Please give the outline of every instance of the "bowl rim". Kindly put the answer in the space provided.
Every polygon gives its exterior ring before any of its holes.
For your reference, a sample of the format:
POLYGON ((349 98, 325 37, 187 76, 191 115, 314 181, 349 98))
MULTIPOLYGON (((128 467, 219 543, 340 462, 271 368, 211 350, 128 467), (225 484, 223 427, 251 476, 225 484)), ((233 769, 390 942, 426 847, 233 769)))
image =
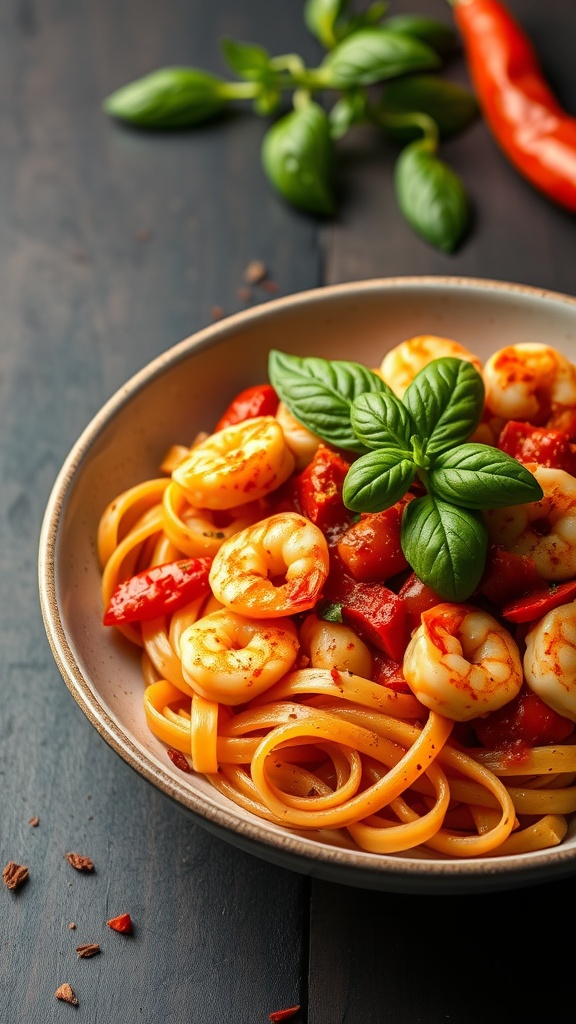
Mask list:
POLYGON ((231 800, 229 807, 211 803, 202 793, 189 788, 155 762, 121 728, 82 673, 69 644, 57 597, 55 554, 61 515, 79 470, 92 445, 109 420, 147 384, 195 352, 227 337, 244 325, 283 314, 283 310, 312 303, 329 303, 337 297, 358 297, 380 291, 419 290, 465 291, 545 300, 570 307, 576 315, 576 297, 543 288, 495 279, 442 275, 373 278, 317 287, 283 296, 240 311, 198 330, 156 356, 121 385, 92 417, 68 453, 56 477, 46 505, 39 536, 38 559, 38 583, 42 619, 54 660, 64 681, 79 707, 109 746, 141 776, 174 801, 180 809, 190 812, 196 823, 246 851, 302 874, 313 875, 360 887, 419 893, 449 893, 496 890, 546 882, 576 873, 576 850, 560 845, 526 859, 526 855, 458 860, 406 860, 396 855, 376 855, 308 840, 300 833, 280 833, 267 822, 240 810, 231 800))

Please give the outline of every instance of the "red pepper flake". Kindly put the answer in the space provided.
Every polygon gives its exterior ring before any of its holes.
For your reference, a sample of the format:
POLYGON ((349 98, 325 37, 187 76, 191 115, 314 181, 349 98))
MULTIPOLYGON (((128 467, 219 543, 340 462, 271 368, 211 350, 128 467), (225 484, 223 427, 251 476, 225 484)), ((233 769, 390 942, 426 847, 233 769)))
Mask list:
POLYGON ((298 1013, 300 1009, 300 1005, 295 1005, 295 1006, 281 1010, 275 1011, 269 1014, 269 1020, 273 1022, 278 1022, 290 1019, 298 1013))
POLYGON ((30 818, 28 824, 32 827, 37 827, 39 824, 39 817, 37 816, 32 816, 34 817, 30 818))
POLYGON ((131 934, 133 929, 132 921, 129 913, 124 913, 107 921, 106 923, 111 929, 124 934, 131 934))
POLYGON ((76 1006, 78 1005, 78 999, 69 984, 65 983, 58 987, 55 993, 55 997, 60 1000, 76 1006))
POLYGON ((181 770, 187 773, 191 773, 191 768, 184 754, 180 751, 173 749, 168 749, 167 754, 174 765, 181 770))
POLYGON ((15 890, 25 882, 29 876, 29 870, 27 866, 20 865, 13 861, 9 861, 3 870, 2 875, 3 880, 7 888, 11 890, 15 890))
POLYGON ((73 868, 81 872, 94 872, 94 863, 89 857, 73 852, 69 852, 65 854, 66 858, 73 868))
POLYGON ((224 310, 221 306, 213 305, 211 309, 211 316, 212 320, 216 321, 222 319, 225 314, 224 310))
POLYGON ((74 930, 76 929, 76 925, 75 922, 69 922, 68 927, 69 930, 74 930))

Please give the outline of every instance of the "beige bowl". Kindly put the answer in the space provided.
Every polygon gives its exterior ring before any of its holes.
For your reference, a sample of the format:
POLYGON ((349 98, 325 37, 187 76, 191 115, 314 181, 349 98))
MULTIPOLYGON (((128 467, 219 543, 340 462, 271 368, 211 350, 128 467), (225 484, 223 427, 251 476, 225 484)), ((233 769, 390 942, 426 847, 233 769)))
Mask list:
POLYGON ((230 398, 243 387, 266 379, 267 354, 271 347, 295 353, 358 360, 375 367, 389 348, 418 333, 453 337, 482 358, 506 344, 529 341, 550 343, 576 360, 576 299, 532 288, 497 282, 452 278, 430 277, 375 280, 318 289, 280 299, 235 315, 201 331, 156 358, 112 396, 76 442, 58 476, 45 512, 39 551, 39 590, 46 631, 57 663, 70 692, 100 734, 125 761, 190 814, 192 819, 237 847, 290 869, 355 886, 408 893, 448 893, 498 890, 553 880, 576 872, 576 821, 563 845, 551 850, 511 857, 455 861, 419 854, 378 855, 329 846, 308 836, 289 833, 242 810, 215 791, 203 778, 182 773, 169 762, 164 746, 147 730, 142 703, 143 685, 137 656, 110 630, 101 625, 100 575, 96 554, 97 523, 102 510, 117 493, 157 472, 160 460, 171 443, 189 443, 199 429, 210 428, 230 398))

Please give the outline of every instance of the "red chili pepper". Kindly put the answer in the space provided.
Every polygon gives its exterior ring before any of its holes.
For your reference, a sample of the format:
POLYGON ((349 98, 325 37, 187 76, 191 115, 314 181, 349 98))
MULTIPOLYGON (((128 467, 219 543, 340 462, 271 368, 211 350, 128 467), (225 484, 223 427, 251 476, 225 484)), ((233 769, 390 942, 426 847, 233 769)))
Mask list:
POLYGON ((268 415, 275 416, 279 403, 279 399, 273 387, 266 383, 249 387, 239 393, 230 404, 216 425, 215 432, 248 419, 268 415))
POLYGON ((551 583, 546 587, 533 592, 506 605, 502 609, 502 614, 504 618, 513 623, 523 623, 535 621, 553 609, 576 599, 576 579, 557 584, 551 583))
POLYGON ((576 120, 563 109, 545 79, 534 47, 508 9, 497 0, 451 0, 465 49, 469 71, 485 120, 497 142, 509 160, 530 183, 554 201, 572 211, 576 211, 576 120))
POLYGON ((111 929, 124 934, 131 934, 133 929, 131 917, 129 913, 125 913, 107 921, 106 923, 111 929))
POLYGON ((192 770, 185 755, 181 751, 173 749, 168 749, 167 754, 169 758, 175 766, 185 773, 191 773, 192 770))
POLYGON ((103 619, 104 624, 113 626, 136 621, 147 621, 175 611, 194 599, 207 595, 209 591, 209 584, 208 580, 212 559, 207 557, 200 557, 166 563, 152 567, 119 583, 112 595, 103 619))

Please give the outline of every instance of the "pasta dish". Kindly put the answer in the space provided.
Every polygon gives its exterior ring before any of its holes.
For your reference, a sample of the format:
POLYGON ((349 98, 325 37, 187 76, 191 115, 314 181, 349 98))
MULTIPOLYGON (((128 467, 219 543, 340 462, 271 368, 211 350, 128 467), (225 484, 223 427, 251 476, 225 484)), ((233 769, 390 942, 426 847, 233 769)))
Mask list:
POLYGON ((484 364, 454 339, 421 336, 402 341, 387 353, 379 367, 270 353, 269 380, 241 391, 213 426, 193 439, 175 439, 154 476, 117 495, 101 515, 98 538, 105 626, 118 630, 141 656, 143 706, 148 726, 182 772, 202 773, 221 794, 259 817, 320 842, 385 854, 414 850, 455 859, 515 854, 555 846, 565 839, 576 796, 576 366, 548 345, 515 344, 495 352, 484 364))

